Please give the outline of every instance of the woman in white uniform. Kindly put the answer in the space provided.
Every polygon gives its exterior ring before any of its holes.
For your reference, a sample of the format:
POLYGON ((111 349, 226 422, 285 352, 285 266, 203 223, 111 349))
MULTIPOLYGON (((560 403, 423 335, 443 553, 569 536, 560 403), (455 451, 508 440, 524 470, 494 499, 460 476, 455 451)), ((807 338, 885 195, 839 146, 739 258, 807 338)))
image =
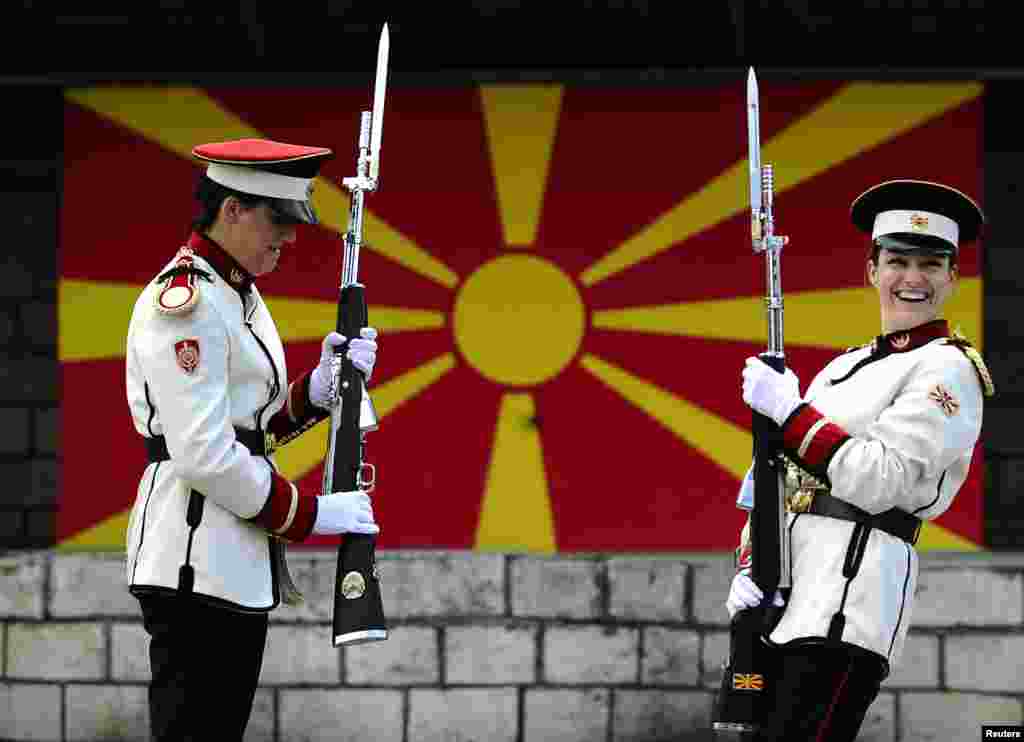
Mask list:
MULTIPOLYGON (((299 223, 317 223, 309 198, 314 178, 331 150, 255 139, 198 145, 192 153, 208 164, 195 191, 200 210, 187 242, 139 295, 130 320, 126 359, 127 399, 136 431, 143 437, 149 461, 141 477, 127 533, 127 568, 130 590, 139 600, 150 641, 152 679, 148 698, 154 740, 242 740, 260 673, 270 611, 289 596, 283 544, 302 541, 311 534, 378 533, 369 499, 363 492, 326 493, 303 492, 276 470, 272 452, 328 416, 332 355, 344 338, 333 332, 323 339, 320 363, 289 381, 280 334, 254 282, 276 268, 283 252, 293 248, 299 223)), ((366 328, 348 344, 347 356, 368 378, 376 360, 375 330, 366 328)))
MULTIPOLYGON (((927 181, 886 181, 861 194, 851 205, 852 222, 872 238, 866 273, 879 298, 881 334, 868 344, 841 354, 816 375, 802 397, 794 372, 777 373, 757 358, 748 358, 743 373, 743 401, 781 426, 789 465, 786 494, 792 566, 791 585, 782 616, 769 637, 777 662, 759 740, 854 740, 882 680, 898 662, 912 614, 919 565, 915 544, 922 523, 946 512, 965 480, 982 424, 983 397, 993 393, 991 379, 978 352, 965 339, 950 333, 941 311, 956 285, 958 246, 977 238, 984 215, 971 198, 952 188, 927 181)), ((726 603, 730 615, 759 603, 763 596, 749 576, 750 543, 741 543, 739 568, 726 603)), ((750 486, 747 480, 740 501, 748 498, 750 486)))

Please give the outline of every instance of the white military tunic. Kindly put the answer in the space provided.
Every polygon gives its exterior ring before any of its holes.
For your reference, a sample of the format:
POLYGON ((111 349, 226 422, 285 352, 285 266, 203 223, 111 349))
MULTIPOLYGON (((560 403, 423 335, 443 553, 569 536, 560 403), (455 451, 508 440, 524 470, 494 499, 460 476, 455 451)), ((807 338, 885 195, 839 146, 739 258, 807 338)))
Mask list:
MULTIPOLYGON (((784 425, 786 453, 806 470, 831 484, 831 494, 874 515, 895 507, 928 521, 945 512, 967 477, 971 457, 982 426, 983 380, 991 384, 979 356, 977 367, 962 349, 949 341, 946 321, 937 320, 904 333, 894 333, 835 358, 814 378, 804 398, 808 404, 799 408, 784 425)), ((781 620, 769 638, 776 644, 822 643, 826 637, 869 650, 883 656, 892 668, 898 662, 911 618, 918 573, 918 556, 910 543, 878 529, 871 530, 858 567, 851 578, 844 577, 844 564, 857 555, 851 540, 855 527, 853 522, 805 513, 790 513, 787 520, 792 556, 792 592, 781 620)))
POLYGON ((295 436, 325 416, 308 404, 308 378, 288 386, 284 352, 277 328, 251 277, 211 240, 195 234, 164 271, 184 265, 175 294, 166 281, 149 283, 136 302, 128 331, 126 361, 127 398, 136 430, 146 438, 164 437, 170 460, 149 463, 140 480, 127 534, 127 574, 134 594, 179 590, 183 564, 193 569, 195 596, 243 610, 270 610, 280 600, 269 531, 294 541, 309 535, 316 512, 315 497, 299 497, 295 487, 276 472, 270 456, 255 455, 237 440, 236 428, 257 436, 273 431, 281 441, 295 436), (198 527, 193 530, 185 519, 193 490, 205 496, 198 527), (198 294, 197 301, 176 311, 161 311, 156 302, 174 307, 185 294, 186 283, 198 294))

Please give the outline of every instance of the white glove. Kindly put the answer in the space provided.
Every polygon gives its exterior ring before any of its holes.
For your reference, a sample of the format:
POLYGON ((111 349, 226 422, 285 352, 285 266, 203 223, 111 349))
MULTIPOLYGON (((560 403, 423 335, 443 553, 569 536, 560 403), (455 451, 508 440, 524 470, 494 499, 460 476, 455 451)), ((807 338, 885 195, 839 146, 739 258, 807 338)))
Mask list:
MULTIPOLYGON (((329 393, 333 372, 332 365, 335 353, 334 348, 346 342, 346 337, 336 332, 331 332, 323 340, 320 362, 311 374, 309 390, 311 403, 322 409, 329 409, 330 404, 329 393)), ((378 331, 371 327, 363 327, 360 333, 362 337, 352 339, 348 346, 347 355, 355 367, 363 373, 367 382, 370 378, 376 361, 377 344, 375 340, 378 331)))
POLYGON ((743 399, 746 404, 756 411, 773 419, 781 427, 790 415, 802 401, 799 392, 799 378, 787 367, 782 375, 756 357, 748 357, 742 374, 743 378, 743 399))
MULTIPOLYGON (((763 598, 763 592, 744 570, 736 574, 732 582, 729 594, 725 605, 731 619, 741 610, 752 608, 759 605, 763 598)), ((781 607, 784 603, 780 591, 776 591, 773 602, 776 607, 781 607)))
POLYGON ((344 533, 377 534, 380 529, 374 521, 369 495, 360 491, 351 491, 319 496, 316 520, 314 524, 313 533, 332 535, 344 533))

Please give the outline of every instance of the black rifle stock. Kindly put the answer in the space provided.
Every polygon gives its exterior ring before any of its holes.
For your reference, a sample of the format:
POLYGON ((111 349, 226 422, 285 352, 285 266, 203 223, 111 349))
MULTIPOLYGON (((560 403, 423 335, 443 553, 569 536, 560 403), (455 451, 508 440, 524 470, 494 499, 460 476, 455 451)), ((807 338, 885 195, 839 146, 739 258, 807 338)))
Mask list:
MULTIPOLYGON (((387 636, 375 558, 375 536, 349 533, 344 535, 338 551, 333 618, 333 636, 335 644, 354 644, 383 639, 387 636)), ((345 355, 346 347, 341 350, 341 366, 339 375, 340 419, 334 441, 331 492, 351 491, 362 488, 361 474, 363 469, 364 435, 360 428, 360 416, 364 383, 360 372, 345 355)), ((337 331, 347 338, 358 337, 362 327, 367 326, 368 316, 364 287, 358 283, 341 288, 338 306, 337 331)))

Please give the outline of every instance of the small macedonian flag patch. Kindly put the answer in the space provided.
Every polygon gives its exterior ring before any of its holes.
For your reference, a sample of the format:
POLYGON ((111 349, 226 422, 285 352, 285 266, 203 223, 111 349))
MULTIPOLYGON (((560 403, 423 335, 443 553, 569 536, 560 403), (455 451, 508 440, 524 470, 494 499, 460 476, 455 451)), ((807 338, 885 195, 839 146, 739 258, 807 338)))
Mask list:
POLYGON ((763 690, 764 684, 762 675, 758 673, 733 673, 733 690, 750 690, 759 691, 763 690))

